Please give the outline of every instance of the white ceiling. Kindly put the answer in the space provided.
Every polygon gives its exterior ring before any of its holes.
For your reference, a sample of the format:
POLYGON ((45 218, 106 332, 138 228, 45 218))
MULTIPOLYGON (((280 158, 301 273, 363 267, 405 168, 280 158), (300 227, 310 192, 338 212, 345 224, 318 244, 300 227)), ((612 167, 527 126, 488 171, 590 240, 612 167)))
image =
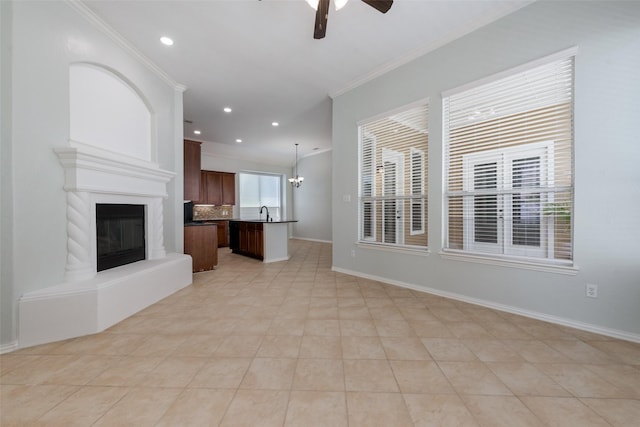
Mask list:
POLYGON ((85 4, 174 80, 188 88, 184 95, 184 118, 194 123, 184 125, 185 138, 204 141, 203 151, 261 160, 269 163, 289 165, 294 161, 294 143, 299 143, 299 157, 331 147, 331 97, 491 22, 531 2, 531 0, 396 0, 387 14, 382 14, 359 0, 350 0, 341 11, 330 8, 326 39, 313 40, 315 11, 302 0, 225 0, 187 1, 169 0, 123 1, 85 0, 85 4), (170 36, 176 44, 168 48, 158 41, 161 36, 170 36), (230 115, 222 111, 226 105, 234 109, 230 115), (201 130, 201 136, 192 134, 195 129, 201 130), (274 121, 281 123, 277 128, 270 125, 274 121), (238 138, 244 140, 240 145, 234 141, 238 138))

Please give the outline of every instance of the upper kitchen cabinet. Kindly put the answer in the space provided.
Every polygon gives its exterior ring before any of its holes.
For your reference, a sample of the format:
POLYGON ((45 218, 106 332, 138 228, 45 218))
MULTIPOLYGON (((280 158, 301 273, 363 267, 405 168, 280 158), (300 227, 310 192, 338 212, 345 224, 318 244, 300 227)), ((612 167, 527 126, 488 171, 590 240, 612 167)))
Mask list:
POLYGON ((222 191, 223 205, 235 205, 235 173, 222 173, 222 191))
POLYGON ((201 143, 196 141, 184 140, 184 200, 199 201, 200 197, 201 177, 200 169, 201 165, 201 143))
POLYGON ((212 171, 202 171, 201 176, 201 189, 199 198, 199 202, 203 204, 209 204, 218 206, 223 205, 235 205, 235 174, 231 173, 212 171))
POLYGON ((220 173, 208 171, 204 171, 204 176, 206 180, 205 189, 206 187, 205 193, 206 203, 218 206, 223 204, 222 191, 222 177, 220 173))

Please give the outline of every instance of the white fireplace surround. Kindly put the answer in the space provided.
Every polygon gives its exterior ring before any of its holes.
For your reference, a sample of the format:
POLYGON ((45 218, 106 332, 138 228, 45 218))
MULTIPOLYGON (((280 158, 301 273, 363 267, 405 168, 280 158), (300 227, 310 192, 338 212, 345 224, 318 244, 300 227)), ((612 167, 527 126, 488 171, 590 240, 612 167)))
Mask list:
POLYGON ((163 231, 163 200, 167 198, 167 184, 176 175, 172 172, 160 169, 157 164, 72 141, 69 146, 54 149, 64 170, 67 207, 67 258, 63 283, 25 294, 19 299, 19 346, 23 347, 100 332, 191 283, 191 257, 181 254, 167 254, 164 247, 163 231), (96 203, 136 204, 145 206, 146 260, 114 268, 97 273, 96 216, 96 203))
POLYGON ((108 203, 117 204, 137 204, 145 206, 146 253, 148 259, 160 259, 166 256, 163 240, 163 199, 167 197, 166 185, 175 173, 160 169, 157 164, 121 155, 101 149, 74 143, 72 147, 58 148, 55 151, 65 171, 65 183, 64 188, 67 193, 67 214, 68 252, 65 278, 70 281, 87 279, 96 276, 96 235, 95 210, 96 204, 108 203))

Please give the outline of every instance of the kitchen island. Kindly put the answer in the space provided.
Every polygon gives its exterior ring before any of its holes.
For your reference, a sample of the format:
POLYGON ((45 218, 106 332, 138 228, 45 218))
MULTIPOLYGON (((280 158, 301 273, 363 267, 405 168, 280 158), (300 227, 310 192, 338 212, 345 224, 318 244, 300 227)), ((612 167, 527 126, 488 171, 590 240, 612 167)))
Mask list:
POLYGON ((230 242, 230 247, 232 252, 262 260, 265 263, 288 260, 290 258, 289 251, 288 224, 298 221, 292 220, 275 221, 253 220, 230 220, 229 224, 230 242))

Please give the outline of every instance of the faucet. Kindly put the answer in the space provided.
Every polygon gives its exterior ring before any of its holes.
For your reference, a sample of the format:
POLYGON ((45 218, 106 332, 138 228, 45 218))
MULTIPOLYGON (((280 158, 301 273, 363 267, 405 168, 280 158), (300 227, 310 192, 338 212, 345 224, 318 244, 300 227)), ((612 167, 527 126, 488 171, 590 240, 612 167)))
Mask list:
POLYGON ((266 222, 269 222, 269 211, 267 206, 263 205, 260 209, 260 216, 262 213, 264 208, 266 211, 266 222))

